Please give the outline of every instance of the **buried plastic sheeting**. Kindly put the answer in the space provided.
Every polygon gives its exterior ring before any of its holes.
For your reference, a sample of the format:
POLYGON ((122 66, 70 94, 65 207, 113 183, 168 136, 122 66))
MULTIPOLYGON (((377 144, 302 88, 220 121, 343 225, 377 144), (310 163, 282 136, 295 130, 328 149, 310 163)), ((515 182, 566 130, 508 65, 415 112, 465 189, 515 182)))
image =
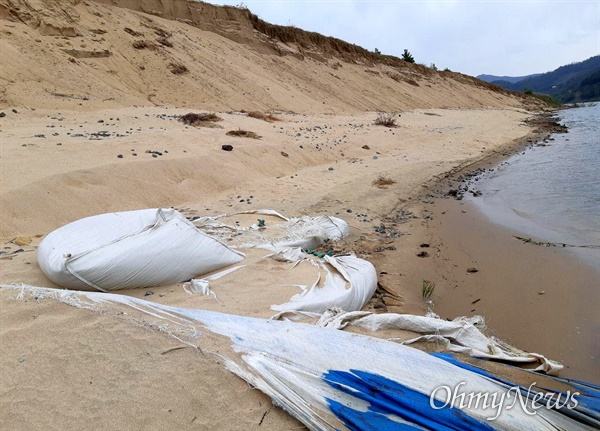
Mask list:
MULTIPOLYGON (((230 370, 272 398, 275 403, 297 418, 311 430, 393 430, 416 429, 449 430, 591 430, 598 412, 594 409, 583 421, 561 409, 546 405, 533 411, 531 399, 524 397, 524 405, 509 398, 510 402, 496 404, 472 403, 459 407, 453 406, 448 391, 440 391, 439 387, 458 388, 465 394, 486 394, 497 401, 505 400, 510 391, 506 384, 416 349, 389 341, 310 325, 229 315, 220 313, 171 307, 127 296, 89 292, 72 292, 21 286, 19 296, 32 295, 39 299, 52 298, 77 307, 98 311, 117 310, 123 306, 129 308, 126 314, 109 313, 131 323, 148 322, 186 344, 201 348, 205 352, 216 351, 214 343, 227 343, 230 348, 218 348, 218 356, 230 370), (210 333, 225 337, 210 338, 210 333)), ((594 407, 595 398, 586 405, 594 407)))
POLYGON ((198 275, 210 272, 238 262, 244 258, 244 254, 230 248, 199 230, 180 213, 172 209, 149 209, 143 210, 103 214, 78 220, 51 232, 40 244, 38 250, 38 262, 41 269, 51 281, 62 287, 77 289, 93 288, 103 291, 164 285, 188 280, 198 275))

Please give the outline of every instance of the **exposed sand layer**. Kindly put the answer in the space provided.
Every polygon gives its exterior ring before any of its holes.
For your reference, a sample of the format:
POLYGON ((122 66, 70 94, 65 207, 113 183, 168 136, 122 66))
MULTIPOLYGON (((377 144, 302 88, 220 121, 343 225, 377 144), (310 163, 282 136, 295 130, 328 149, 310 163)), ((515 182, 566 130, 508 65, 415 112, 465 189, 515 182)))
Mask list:
POLYGON ((1 381, 0 390, 0 416, 3 429, 20 430, 77 430, 89 428, 96 430, 162 430, 169 429, 196 430, 200 429, 229 430, 280 430, 305 429, 301 424, 278 408, 273 407, 270 399, 225 369, 217 357, 183 345, 167 335, 143 326, 133 325, 118 317, 94 313, 52 301, 14 301, 15 291, 0 291, 0 336, 2 347, 0 358, 1 381))
POLYGON ((274 109, 305 113, 332 112, 350 112, 440 107, 518 106, 524 102, 523 97, 459 73, 438 71, 385 56, 378 56, 354 45, 295 29, 260 25, 244 10, 182 0, 106 1, 0 0, 0 45, 3 66, 0 70, 0 105, 56 109, 75 108, 81 110, 139 105, 201 106, 205 109, 224 111, 232 109, 274 109))

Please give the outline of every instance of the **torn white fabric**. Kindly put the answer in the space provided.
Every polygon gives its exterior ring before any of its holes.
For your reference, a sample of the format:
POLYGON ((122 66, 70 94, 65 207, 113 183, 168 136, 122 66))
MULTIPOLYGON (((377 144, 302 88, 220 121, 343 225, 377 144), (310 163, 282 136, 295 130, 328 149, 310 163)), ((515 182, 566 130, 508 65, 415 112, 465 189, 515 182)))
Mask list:
MULTIPOLYGON (((505 399, 514 383, 498 381, 416 349, 381 339, 292 322, 275 321, 167 306, 123 295, 82 292, 57 291, 52 289, 21 287, 22 294, 35 296, 38 300, 52 298, 80 308, 103 312, 108 316, 163 331, 185 344, 201 347, 204 352, 217 354, 227 368, 269 396, 275 404, 283 408, 312 430, 365 430, 420 429, 516 430, 523 431, 592 430, 597 422, 597 411, 585 409, 585 403, 593 407, 598 397, 590 390, 589 402, 583 396, 575 410, 540 408, 531 413, 531 400, 525 395, 524 404, 514 401, 514 392, 508 404, 498 407, 498 400, 505 399), (448 391, 440 391, 440 387, 457 388, 464 394, 485 394, 497 402, 470 403, 454 408, 448 405, 452 396, 448 391), (129 308, 126 313, 118 312, 122 306, 129 308), (229 343, 230 349, 215 343, 229 343), (223 337, 209 337, 212 333, 223 337)), ((88 330, 103 330, 100 326, 88 330)))
POLYGON ((183 283, 182 287, 186 293, 191 294, 200 294, 206 296, 213 296, 217 302, 221 303, 220 302, 215 293, 210 288, 210 282, 218 279, 237 270, 246 266, 247 265, 240 265, 235 267, 224 270, 210 276, 200 279, 193 279, 188 282, 183 283))
POLYGON ((213 217, 204 217, 194 220, 194 224, 210 235, 238 248, 263 248, 277 252, 289 248, 296 248, 313 249, 328 241, 337 241, 349 235, 350 231, 349 225, 341 219, 324 215, 313 217, 304 216, 296 218, 288 218, 273 210, 253 210, 221 215, 213 217), (252 214, 273 216, 284 220, 284 222, 275 224, 268 223, 263 228, 255 224, 249 227, 239 227, 221 222, 222 218, 234 216, 240 214, 252 214))
POLYGON ((404 341, 403 344, 409 344, 421 341, 432 341, 441 342, 447 351, 465 353, 473 357, 506 361, 517 363, 532 363, 539 362, 540 364, 535 370, 544 372, 550 375, 556 375, 564 366, 537 353, 527 353, 505 343, 493 337, 486 336, 479 328, 485 328, 484 318, 479 316, 457 318, 453 321, 447 321, 440 318, 402 314, 390 313, 374 314, 370 312, 360 311, 346 312, 338 308, 329 310, 324 313, 317 324, 325 328, 342 329, 349 325, 359 326, 372 331, 387 329, 394 329, 410 331, 425 335, 409 340, 404 341))
POLYGON ((303 286, 302 292, 292 297, 289 302, 270 307, 274 310, 281 312, 303 312, 322 313, 332 307, 338 307, 350 310, 360 310, 373 295, 377 287, 377 274, 373 265, 369 262, 352 255, 345 256, 326 256, 318 263, 325 272, 325 277, 320 277, 309 287, 303 286))
POLYGON ((246 256, 242 253, 232 249, 198 229, 180 213, 172 209, 150 209, 143 210, 103 214, 82 219, 68 224, 50 233, 39 245, 37 257, 41 269, 51 281, 62 287, 78 289, 92 288, 103 291, 156 286, 180 282, 237 263, 246 256))

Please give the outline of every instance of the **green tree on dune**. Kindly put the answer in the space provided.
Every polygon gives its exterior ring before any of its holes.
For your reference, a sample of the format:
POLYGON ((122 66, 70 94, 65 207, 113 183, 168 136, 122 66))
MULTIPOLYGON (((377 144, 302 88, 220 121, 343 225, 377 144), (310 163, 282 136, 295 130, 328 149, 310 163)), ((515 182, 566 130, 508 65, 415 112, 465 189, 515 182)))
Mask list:
POLYGON ((410 63, 415 63, 415 60, 411 53, 406 49, 404 49, 404 51, 402 55, 402 60, 403 60, 410 63))

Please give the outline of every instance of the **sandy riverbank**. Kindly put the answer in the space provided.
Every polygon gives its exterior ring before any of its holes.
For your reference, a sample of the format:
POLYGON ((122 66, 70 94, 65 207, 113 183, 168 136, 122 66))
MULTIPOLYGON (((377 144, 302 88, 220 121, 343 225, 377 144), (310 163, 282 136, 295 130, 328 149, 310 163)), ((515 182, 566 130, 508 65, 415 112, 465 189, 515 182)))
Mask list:
MULTIPOLYGON (((431 221, 421 205, 401 211, 405 204, 418 204, 430 179, 490 154, 506 151, 507 143, 527 137, 532 128, 523 122, 530 114, 519 109, 419 110, 403 113, 396 129, 372 125, 376 114, 312 115, 278 114, 282 121, 270 123, 237 113, 222 113, 217 128, 188 128, 171 116, 188 111, 153 107, 77 113, 70 111, 21 111, 3 118, 1 193, 3 254, 0 261, 2 283, 23 282, 36 285, 52 286, 36 265, 35 248, 46 233, 70 221, 96 213, 172 205, 188 214, 211 215, 257 208, 274 208, 288 215, 313 214, 337 215, 348 221, 354 231, 344 246, 375 263, 382 284, 398 296, 379 295, 368 304, 367 309, 421 314, 425 309, 420 290, 423 278, 437 281, 435 300, 440 314, 446 297, 461 298, 449 289, 457 273, 463 274, 462 247, 443 249, 452 239, 434 235, 427 226, 431 221), (242 128, 263 136, 260 140, 230 137, 225 132, 242 128), (430 243, 430 253, 439 247, 441 258, 417 258, 423 242, 430 243), (383 188, 372 185, 381 175, 396 182, 383 188), (233 145, 233 152, 222 151, 221 145, 233 145)), ((189 349, 169 351, 174 345, 171 338, 104 316, 91 315, 63 304, 14 301, 14 293, 2 291, 2 362, 4 387, 1 417, 8 418, 12 429, 35 429, 49 420, 59 428, 74 428, 93 417, 104 430, 117 422, 120 427, 139 426, 138 415, 122 408, 132 390, 138 400, 134 412, 144 411, 145 429, 160 429, 165 420, 186 430, 210 423, 211 429, 232 429, 232 422, 243 429, 295 429, 300 425, 278 410, 261 394, 222 370, 217 362, 189 349), (68 406, 76 404, 85 417, 70 415, 68 406), (188 412, 207 409, 215 415, 202 417, 188 412), (27 405, 43 403, 43 408, 34 410, 22 406, 27 405), (166 386, 172 387, 166 399, 160 390, 166 386), (28 380, 26 393, 15 390, 28 380), (198 373, 205 364, 209 372, 198 373)), ((159 290, 145 299, 177 306, 200 307, 209 301, 186 295, 180 284, 159 290)), ((244 302, 229 311, 265 317, 268 310, 255 307, 256 303, 244 302)), ((253 295, 266 304, 272 301, 271 286, 258 283, 253 295)), ((146 291, 128 292, 141 297, 146 291)), ((525 342, 517 346, 531 351, 525 342)))
MULTIPOLYGON (((536 133, 508 144, 499 152, 481 158, 432 181, 429 187, 416 198, 399 206, 401 212, 411 212, 423 217, 423 221, 412 232, 414 239, 406 241, 404 260, 423 252, 429 254, 420 264, 403 274, 400 280, 393 280, 391 284, 406 282, 417 287, 424 278, 436 282, 433 311, 449 319, 462 315, 483 315, 490 329, 499 337, 520 348, 546 354, 565 364, 563 376, 595 382, 600 381, 600 370, 597 363, 600 347, 596 336, 598 325, 597 313, 599 274, 597 270, 574 256, 569 249, 539 246, 524 243, 516 238, 520 233, 490 222, 476 206, 476 196, 459 200, 447 195, 449 191, 458 189, 468 179, 472 191, 478 187, 471 179, 481 170, 493 168, 508 157, 561 129, 540 119, 535 121, 538 127, 536 133), (478 272, 468 272, 469 268, 475 268, 478 272)), ((392 267, 397 252, 386 252, 378 261, 380 267, 392 267)))

